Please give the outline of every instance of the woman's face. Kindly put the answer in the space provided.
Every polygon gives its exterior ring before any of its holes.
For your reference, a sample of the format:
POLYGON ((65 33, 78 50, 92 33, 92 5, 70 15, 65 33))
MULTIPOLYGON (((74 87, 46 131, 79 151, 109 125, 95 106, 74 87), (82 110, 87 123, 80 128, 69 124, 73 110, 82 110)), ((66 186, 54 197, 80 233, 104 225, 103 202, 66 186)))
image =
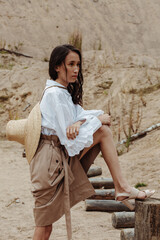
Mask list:
POLYGON ((76 52, 70 51, 68 55, 66 56, 65 61, 65 66, 63 62, 60 66, 55 67, 58 75, 58 78, 55 80, 58 82, 66 87, 67 87, 69 83, 74 83, 76 80, 77 79, 80 67, 80 60, 79 56, 76 52))

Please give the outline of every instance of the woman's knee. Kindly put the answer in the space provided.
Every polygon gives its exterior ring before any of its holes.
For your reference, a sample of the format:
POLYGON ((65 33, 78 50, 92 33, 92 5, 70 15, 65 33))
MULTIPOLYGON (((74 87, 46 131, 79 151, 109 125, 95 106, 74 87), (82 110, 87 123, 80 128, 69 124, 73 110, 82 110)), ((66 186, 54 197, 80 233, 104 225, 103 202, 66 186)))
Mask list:
POLYGON ((98 130, 102 138, 103 137, 108 137, 108 136, 112 137, 112 133, 110 127, 106 125, 102 125, 98 130))

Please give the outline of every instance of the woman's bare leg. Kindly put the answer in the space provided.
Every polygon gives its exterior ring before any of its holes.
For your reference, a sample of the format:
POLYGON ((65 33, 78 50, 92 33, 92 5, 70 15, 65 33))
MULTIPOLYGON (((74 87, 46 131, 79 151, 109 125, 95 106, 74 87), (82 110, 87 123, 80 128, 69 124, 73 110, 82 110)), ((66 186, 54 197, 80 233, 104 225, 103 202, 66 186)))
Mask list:
POLYGON ((33 238, 33 240, 48 240, 52 231, 52 225, 47 225, 49 226, 40 227, 36 227, 35 230, 33 238))
MULTIPOLYGON (((114 143, 112 135, 110 128, 106 125, 102 125, 102 127, 98 129, 95 133, 93 137, 93 143, 89 148, 85 148, 82 153, 81 158, 85 155, 88 150, 89 150, 95 145, 99 143, 103 157, 105 161, 106 162, 112 176, 114 182, 116 194, 118 193, 127 192, 129 193, 131 191, 131 187, 130 186, 127 182, 125 178, 123 177, 120 165, 118 159, 117 152, 114 143)), ((145 197, 145 193, 141 191, 138 195, 138 198, 142 199, 145 197)), ((117 199, 120 200, 124 199, 124 197, 123 197, 121 198, 117 199)))

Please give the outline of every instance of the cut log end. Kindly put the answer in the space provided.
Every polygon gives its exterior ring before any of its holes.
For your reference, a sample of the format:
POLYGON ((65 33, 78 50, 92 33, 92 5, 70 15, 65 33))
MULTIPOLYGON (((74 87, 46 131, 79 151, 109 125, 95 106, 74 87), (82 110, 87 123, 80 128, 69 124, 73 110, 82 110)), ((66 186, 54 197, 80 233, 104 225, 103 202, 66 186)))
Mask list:
POLYGON ((134 240, 135 239, 134 234, 134 228, 130 228, 128 229, 124 229, 121 231, 120 238, 122 240, 134 240))

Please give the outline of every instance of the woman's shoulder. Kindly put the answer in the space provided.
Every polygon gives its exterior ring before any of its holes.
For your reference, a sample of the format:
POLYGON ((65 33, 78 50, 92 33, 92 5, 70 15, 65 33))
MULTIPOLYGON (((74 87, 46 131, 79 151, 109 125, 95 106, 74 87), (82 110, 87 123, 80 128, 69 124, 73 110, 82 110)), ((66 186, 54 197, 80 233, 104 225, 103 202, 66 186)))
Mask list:
POLYGON ((50 98, 50 101, 54 101, 55 103, 55 101, 61 103, 67 103, 69 101, 70 103, 71 99, 71 96, 69 92, 68 91, 68 90, 57 87, 52 87, 45 90, 45 92, 44 97, 49 100, 50 98))
POLYGON ((49 86, 51 87, 46 87, 45 89, 45 93, 48 94, 53 94, 58 96, 59 95, 64 94, 62 90, 61 92, 61 89, 59 87, 55 86, 49 86))

